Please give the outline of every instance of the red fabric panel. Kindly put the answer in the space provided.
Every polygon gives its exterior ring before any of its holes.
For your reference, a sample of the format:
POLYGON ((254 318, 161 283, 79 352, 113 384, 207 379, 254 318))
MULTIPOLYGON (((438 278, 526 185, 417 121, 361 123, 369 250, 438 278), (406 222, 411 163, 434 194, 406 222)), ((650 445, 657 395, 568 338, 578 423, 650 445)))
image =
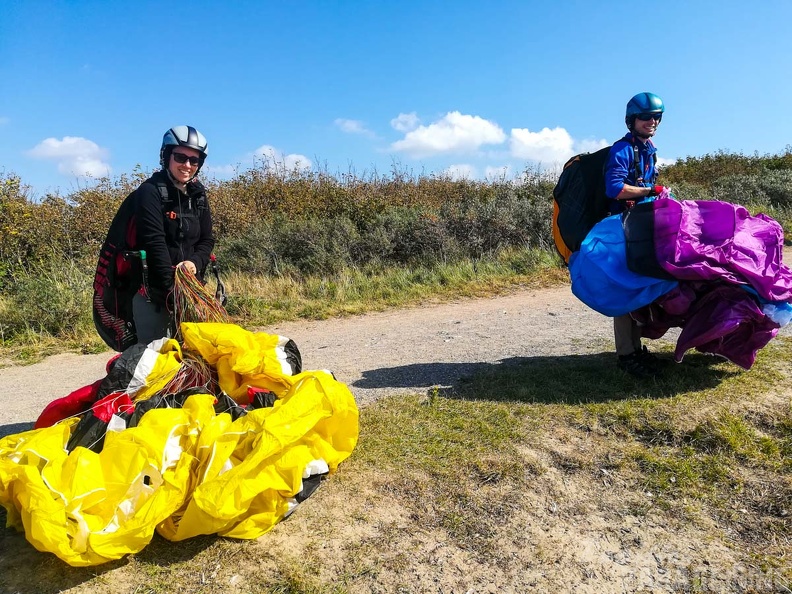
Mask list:
POLYGON ((130 412, 134 410, 134 406, 128 394, 124 393, 114 392, 96 402, 92 407, 94 413, 97 418, 106 423, 109 422, 112 415, 118 412, 130 412))
POLYGON ((103 380, 101 379, 91 384, 78 389, 66 396, 55 400, 46 406, 38 418, 34 426, 35 429, 49 427, 66 418, 83 413, 90 408, 91 404, 95 399, 98 393, 99 386, 103 380))

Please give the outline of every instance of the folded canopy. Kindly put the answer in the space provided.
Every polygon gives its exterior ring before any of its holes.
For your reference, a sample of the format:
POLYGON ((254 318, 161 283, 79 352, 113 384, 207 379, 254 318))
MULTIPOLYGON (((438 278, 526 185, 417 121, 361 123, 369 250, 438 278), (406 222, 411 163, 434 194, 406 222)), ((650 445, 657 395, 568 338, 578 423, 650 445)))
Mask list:
MULTIPOLYGON (((26 537, 38 550, 51 552, 73 566, 97 565, 143 549, 156 531, 169 540, 180 540, 200 534, 217 534, 237 538, 255 538, 267 532, 315 489, 322 477, 332 472, 351 454, 358 438, 358 411, 350 390, 326 371, 306 371, 291 375, 295 358, 286 356, 282 339, 224 324, 185 324, 183 347, 170 342, 155 343, 120 357, 123 369, 112 368, 80 414, 29 431, 0 439, 0 502, 8 511, 8 525, 25 531, 26 537), (123 386, 121 391, 105 393, 108 385, 123 386), (204 364, 209 375, 198 372, 204 364)), ((50 409, 48 422, 58 410, 50 409)))
POLYGON ((782 324, 788 323, 792 309, 792 272, 783 263, 783 230, 775 220, 763 214, 752 217, 744 207, 717 201, 678 201, 664 195, 656 200, 641 203, 627 213, 606 218, 595 226, 569 262, 573 293, 586 304, 605 315, 617 316, 629 313, 642 325, 643 337, 660 338, 670 327, 682 327, 674 358, 680 362, 686 351, 692 348, 722 356, 747 369, 752 366, 757 352, 773 338, 782 324))

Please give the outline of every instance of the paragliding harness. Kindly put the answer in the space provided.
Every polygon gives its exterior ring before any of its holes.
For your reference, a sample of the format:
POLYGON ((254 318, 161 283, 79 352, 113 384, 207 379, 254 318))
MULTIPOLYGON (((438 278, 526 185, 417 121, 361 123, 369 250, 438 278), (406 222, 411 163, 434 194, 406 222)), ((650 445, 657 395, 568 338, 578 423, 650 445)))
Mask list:
MULTIPOLYGON (((595 152, 575 155, 566 162, 553 192, 554 204, 552 227, 554 242, 559 253, 567 264, 572 253, 579 250, 582 243, 593 226, 608 215, 608 202, 605 192, 605 179, 604 172, 611 148, 620 142, 631 142, 622 138, 611 145, 595 152)), ((636 183, 643 183, 643 175, 641 171, 638 147, 633 140, 634 162, 636 183)), ((653 155, 656 164, 656 154, 653 155)))
MULTIPOLYGON (((133 297, 140 289, 147 301, 151 301, 148 277, 148 266, 145 250, 134 249, 135 239, 135 227, 132 219, 133 191, 123 202, 113 222, 100 252, 94 280, 93 313, 94 324, 100 336, 110 348, 122 352, 138 341, 133 319, 132 304, 133 297)), ((166 183, 155 182, 162 201, 163 217, 176 216, 171 207, 172 203, 166 183)), ((225 305, 227 298, 224 285, 220 279, 216 258, 212 253, 210 264, 217 282, 216 297, 221 304, 225 305)), ((205 195, 200 195, 195 202, 199 213, 207 207, 205 195)))

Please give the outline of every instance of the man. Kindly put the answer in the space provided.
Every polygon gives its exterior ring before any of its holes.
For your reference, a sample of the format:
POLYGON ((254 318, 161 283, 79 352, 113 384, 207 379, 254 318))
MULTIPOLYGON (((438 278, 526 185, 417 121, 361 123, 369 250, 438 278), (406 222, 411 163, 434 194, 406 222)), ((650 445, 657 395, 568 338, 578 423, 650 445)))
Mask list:
MULTIPOLYGON (((661 99, 652 93, 644 92, 636 95, 627 103, 625 121, 629 131, 625 137, 612 146, 605 169, 605 192, 609 202, 610 214, 619 214, 629 209, 636 203, 658 194, 662 191, 662 186, 656 186, 656 149, 651 140, 663 117, 664 105, 661 99)), ((629 314, 614 318, 615 342, 619 368, 637 377, 651 377, 659 372, 659 361, 641 343, 641 329, 629 314)))

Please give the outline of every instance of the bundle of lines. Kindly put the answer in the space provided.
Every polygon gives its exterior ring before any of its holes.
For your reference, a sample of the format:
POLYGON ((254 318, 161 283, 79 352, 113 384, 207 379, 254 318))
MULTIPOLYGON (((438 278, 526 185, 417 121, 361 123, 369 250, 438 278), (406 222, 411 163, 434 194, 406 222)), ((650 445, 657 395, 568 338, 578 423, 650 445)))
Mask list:
POLYGON ((230 317, 216 297, 209 292, 204 284, 191 272, 182 266, 178 266, 175 271, 175 280, 173 292, 174 318, 178 330, 182 322, 209 322, 230 323, 230 317))
POLYGON ((161 390, 160 394, 177 394, 193 388, 203 388, 209 393, 217 395, 221 393, 219 388, 216 370, 211 366, 198 354, 185 349, 182 353, 181 363, 176 373, 161 390))

